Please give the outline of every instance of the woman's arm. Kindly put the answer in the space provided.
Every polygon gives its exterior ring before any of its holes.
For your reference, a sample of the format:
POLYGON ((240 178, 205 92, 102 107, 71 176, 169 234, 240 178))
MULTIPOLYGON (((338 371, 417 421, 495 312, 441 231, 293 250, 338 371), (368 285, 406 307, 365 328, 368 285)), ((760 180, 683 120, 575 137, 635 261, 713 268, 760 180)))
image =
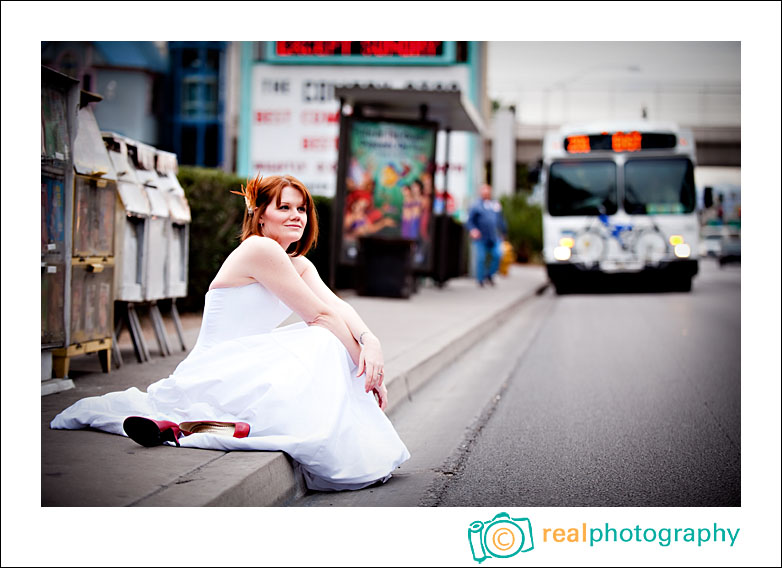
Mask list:
POLYGON ((311 261, 304 257, 297 257, 295 261, 301 269, 301 278, 314 293, 321 300, 339 314, 344 321, 353 337, 361 346, 357 377, 366 372, 365 391, 378 391, 383 382, 384 364, 383 354, 379 339, 374 335, 352 306, 335 295, 323 282, 311 261))
POLYGON ((230 273, 243 272, 260 283, 296 313, 309 325, 318 325, 331 331, 346 347, 355 364, 359 364, 361 350, 344 319, 335 309, 316 295, 299 274, 293 265, 291 259, 277 242, 265 237, 253 236, 245 240, 234 252, 231 259, 230 273))

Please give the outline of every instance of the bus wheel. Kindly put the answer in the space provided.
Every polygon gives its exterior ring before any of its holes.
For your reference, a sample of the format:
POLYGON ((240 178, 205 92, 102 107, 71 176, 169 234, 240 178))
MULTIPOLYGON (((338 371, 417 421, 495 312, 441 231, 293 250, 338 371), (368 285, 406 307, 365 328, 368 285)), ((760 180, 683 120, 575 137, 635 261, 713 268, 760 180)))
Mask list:
POLYGON ((692 288, 692 278, 688 276, 683 277, 679 277, 674 286, 675 291, 684 292, 690 292, 692 288))

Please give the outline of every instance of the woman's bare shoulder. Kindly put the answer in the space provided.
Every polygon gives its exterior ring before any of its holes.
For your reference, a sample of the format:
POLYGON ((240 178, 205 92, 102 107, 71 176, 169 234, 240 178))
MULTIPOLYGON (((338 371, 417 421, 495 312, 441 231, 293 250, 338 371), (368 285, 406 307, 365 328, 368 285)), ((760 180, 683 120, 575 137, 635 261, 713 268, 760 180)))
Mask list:
POLYGON ((215 278, 210 285, 210 288, 240 286, 257 281, 257 273, 250 267, 262 265, 263 261, 286 256, 277 242, 267 237, 257 236, 250 236, 239 244, 229 255, 223 263, 215 278))
POLYGON ((265 256, 270 255, 278 255, 282 252, 284 255, 284 252, 278 243, 274 240, 270 238, 257 235, 252 235, 243 241, 236 250, 242 252, 239 254, 261 255, 265 256))

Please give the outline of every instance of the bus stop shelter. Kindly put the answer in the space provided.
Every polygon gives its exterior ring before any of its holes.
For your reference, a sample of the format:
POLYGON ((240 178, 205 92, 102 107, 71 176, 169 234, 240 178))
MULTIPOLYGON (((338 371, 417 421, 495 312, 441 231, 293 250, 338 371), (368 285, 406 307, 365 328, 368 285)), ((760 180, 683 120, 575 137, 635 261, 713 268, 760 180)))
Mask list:
MULTIPOLYGON (((334 211, 334 227, 331 250, 335 251, 331 258, 330 285, 336 287, 337 268, 345 268, 346 256, 342 253, 345 206, 349 191, 346 179, 355 163, 351 150, 351 144, 355 155, 355 141, 351 141, 352 128, 357 121, 377 121, 435 128, 445 133, 443 192, 447 193, 451 131, 463 131, 485 136, 485 127, 479 112, 459 89, 420 90, 411 88, 401 89, 355 85, 335 87, 335 95, 340 101, 340 126, 337 193, 334 211)), ((463 250, 463 228, 451 217, 433 209, 434 198, 424 200, 427 218, 432 218, 428 256, 425 263, 416 265, 410 257, 415 249, 407 239, 386 236, 362 237, 359 248, 364 254, 356 254, 352 263, 359 293, 405 297, 415 288, 413 274, 431 276, 440 287, 447 279, 459 275, 463 250), (383 278, 384 282, 371 283, 371 278, 383 278)), ((434 169, 434 157, 429 169, 434 169)))

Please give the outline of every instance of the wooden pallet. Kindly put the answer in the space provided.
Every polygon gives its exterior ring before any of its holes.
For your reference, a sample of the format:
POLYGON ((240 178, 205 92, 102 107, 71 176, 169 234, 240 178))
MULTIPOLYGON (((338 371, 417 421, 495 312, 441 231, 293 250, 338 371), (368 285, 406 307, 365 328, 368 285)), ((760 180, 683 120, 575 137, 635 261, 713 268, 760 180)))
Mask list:
POLYGON ((53 376, 56 378, 63 378, 68 376, 70 359, 75 356, 97 352, 99 357, 102 370, 105 373, 109 373, 111 368, 111 354, 113 342, 111 338, 106 338, 77 343, 64 348, 52 350, 53 360, 53 376))

